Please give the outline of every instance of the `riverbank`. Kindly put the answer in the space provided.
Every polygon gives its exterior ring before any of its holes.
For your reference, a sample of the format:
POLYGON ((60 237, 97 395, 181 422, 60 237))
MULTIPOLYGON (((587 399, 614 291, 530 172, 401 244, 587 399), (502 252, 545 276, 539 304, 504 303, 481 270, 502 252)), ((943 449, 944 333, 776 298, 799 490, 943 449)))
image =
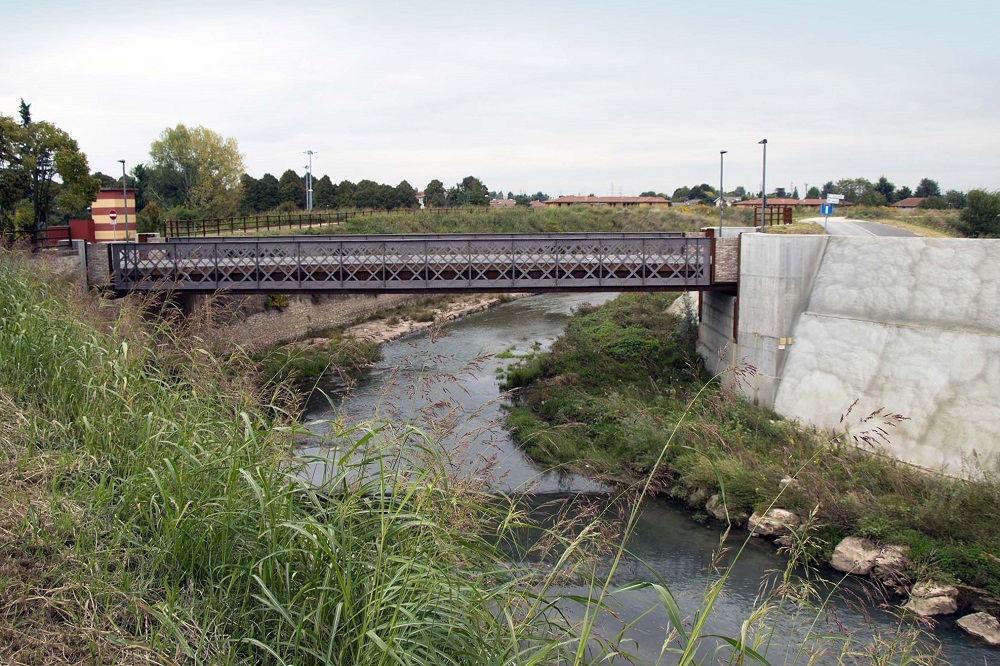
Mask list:
MULTIPOLYGON (((513 570, 496 542, 516 543, 525 517, 518 506, 452 483, 445 466, 426 456, 435 444, 402 427, 380 423, 371 437, 410 442, 422 457, 404 473, 392 471, 407 450, 373 454, 361 464, 346 455, 335 462, 340 475, 321 489, 307 483, 292 452, 297 425, 286 417, 288 406, 257 387, 240 353, 215 354, 199 339, 174 337, 168 324, 152 321, 126 301, 111 309, 95 294, 85 295, 21 257, 0 251, 0 406, 6 416, 0 424, 0 586, 4 591, 4 613, 0 614, 0 660, 4 663, 384 663, 388 651, 406 663, 502 664, 551 661, 573 649, 573 631, 550 622, 537 595, 538 572, 513 570), (382 466, 386 476, 367 485, 356 471, 364 462, 382 466), (405 503, 378 492, 388 485, 405 503)), ((330 432, 330 442, 354 441, 352 433, 330 432)))
POLYGON ((520 390, 520 400, 512 407, 507 421, 524 448, 536 461, 611 480, 633 482, 648 478, 652 486, 687 504, 696 518, 746 525, 760 535, 783 523, 773 536, 785 536, 784 547, 812 564, 830 562, 845 537, 860 537, 874 559, 885 545, 902 546, 908 554, 903 573, 907 581, 952 584, 955 604, 996 613, 1000 586, 1000 562, 994 557, 1000 538, 993 516, 1000 515, 1000 487, 993 471, 980 470, 976 481, 959 481, 919 470, 877 454, 881 438, 890 436, 895 414, 850 416, 857 424, 852 441, 800 427, 739 400, 731 389, 709 381, 698 371, 691 323, 667 313, 670 297, 659 295, 627 295, 605 306, 580 313, 549 352, 507 372, 507 388, 520 390), (788 511, 772 521, 765 514, 777 507, 788 511))

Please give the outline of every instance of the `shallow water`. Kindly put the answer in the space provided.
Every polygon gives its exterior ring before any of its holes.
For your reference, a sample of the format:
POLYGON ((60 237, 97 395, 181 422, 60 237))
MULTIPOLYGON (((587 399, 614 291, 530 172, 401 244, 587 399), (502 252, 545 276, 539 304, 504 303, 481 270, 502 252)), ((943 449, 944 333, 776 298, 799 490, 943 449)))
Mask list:
MULTIPOLYGON (((548 348, 561 333, 571 313, 583 303, 599 304, 615 296, 607 294, 553 294, 522 299, 451 323, 435 334, 425 333, 383 344, 383 359, 346 395, 336 383, 326 386, 330 399, 315 395, 307 409, 307 419, 355 422, 381 417, 418 423, 448 447, 457 472, 480 475, 489 486, 504 492, 531 492, 539 503, 547 499, 602 498, 610 489, 582 476, 543 470, 521 452, 504 426, 497 373, 522 356, 548 348)), ((666 583, 687 617, 695 613, 707 582, 713 578, 713 553, 720 549, 721 527, 696 523, 687 513, 662 499, 645 500, 634 537, 628 542, 632 556, 613 576, 613 588, 637 581, 666 583)), ((724 560, 730 576, 710 615, 705 632, 736 636, 752 611, 763 580, 769 573, 784 569, 784 561, 767 541, 752 539, 735 562, 724 560)), ((848 579, 833 595, 830 614, 821 619, 820 626, 857 632, 861 635, 892 634, 896 617, 880 609, 857 612, 857 608, 875 608, 867 583, 848 579)), ((956 630, 951 621, 944 621, 935 632, 948 659, 955 664, 1000 664, 1000 652, 975 643, 956 630)), ((656 663, 668 624, 662 608, 638 621, 624 647, 643 663, 656 663)), ((770 654, 771 663, 805 663, 799 638, 813 615, 785 617, 769 621, 776 634, 770 654)), ((649 588, 621 594, 611 601, 619 617, 629 621, 660 605, 655 592, 649 588)), ((726 544, 731 553, 742 546, 746 532, 734 531, 726 544)), ((598 628, 609 636, 621 625, 608 617, 598 628)), ((324 458, 330 451, 315 445, 304 452, 324 458)), ((570 617, 579 617, 579 608, 570 602, 564 609, 570 617)), ((312 467, 317 480, 326 472, 321 464, 312 467)), ((569 593, 587 593, 587 589, 565 588, 569 593)), ((834 580, 839 580, 837 572, 825 571, 834 580)), ((326 428, 321 424, 313 427, 318 434, 326 428)), ((660 663, 673 663, 668 654, 660 663)))

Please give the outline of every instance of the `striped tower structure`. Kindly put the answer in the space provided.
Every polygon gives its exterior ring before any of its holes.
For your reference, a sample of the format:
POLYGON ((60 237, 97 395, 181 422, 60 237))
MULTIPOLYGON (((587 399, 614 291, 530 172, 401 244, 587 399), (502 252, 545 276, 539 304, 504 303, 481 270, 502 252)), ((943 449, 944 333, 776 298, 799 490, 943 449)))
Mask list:
POLYGON ((136 231, 135 190, 130 188, 125 191, 126 198, 123 202, 123 188, 101 188, 91 208, 94 227, 94 241, 99 242, 106 242, 127 240, 126 235, 125 223, 127 210, 128 228, 128 239, 136 239, 136 231), (110 215, 113 210, 116 214, 116 218, 113 223, 110 215))

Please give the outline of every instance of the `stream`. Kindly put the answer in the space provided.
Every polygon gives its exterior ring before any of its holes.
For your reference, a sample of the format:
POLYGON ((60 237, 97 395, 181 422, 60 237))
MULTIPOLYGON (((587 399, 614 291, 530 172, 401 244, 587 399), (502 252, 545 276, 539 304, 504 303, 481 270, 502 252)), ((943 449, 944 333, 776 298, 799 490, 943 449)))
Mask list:
MULTIPOLYGON (((612 489, 582 476, 544 470, 525 457, 503 425, 504 414, 499 394, 499 375, 519 358, 548 348, 562 332, 571 313, 584 303, 598 304, 613 298, 615 294, 551 294, 521 299, 450 323, 437 335, 422 333, 383 344, 382 359, 348 392, 334 382, 323 387, 327 396, 316 393, 307 407, 306 420, 361 422, 377 417, 418 421, 418 415, 432 406, 429 429, 442 428, 457 468, 464 473, 480 474, 497 491, 535 494, 538 504, 547 499, 601 498, 612 489)), ((635 533, 628 545, 633 556, 613 574, 613 588, 637 581, 654 582, 659 578, 670 588, 686 618, 694 614, 712 573, 712 556, 719 548, 723 530, 718 524, 700 524, 682 509, 664 499, 653 497, 644 501, 635 533)), ((764 577, 785 568, 785 561, 768 541, 752 538, 737 559, 731 556, 746 540, 746 532, 735 529, 726 542, 729 579, 712 610, 703 633, 739 637, 741 623, 752 613, 764 577)), ((614 601, 615 613, 626 622, 639 618, 622 646, 643 664, 674 663, 670 654, 658 661, 668 621, 654 590, 647 588, 618 595, 614 601)), ((868 584, 862 580, 848 579, 832 593, 831 613, 820 618, 820 626, 868 635, 892 635, 899 620, 868 599, 868 584)), ((940 621, 934 632, 946 659, 953 664, 1000 664, 1000 653, 970 639, 947 618, 940 621)), ((814 617, 812 613, 804 617, 784 616, 773 622, 775 634, 768 656, 771 663, 806 663, 809 658, 795 653, 802 645, 800 638, 814 617)), ((598 630, 611 635, 621 626, 605 616, 598 630)), ((835 583, 841 579, 831 568, 819 573, 835 583)), ((324 448, 312 446, 303 454, 324 457, 324 448)), ((563 609, 572 618, 579 608, 573 605, 563 609)), ((816 582, 821 591, 831 585, 822 579, 816 582)), ((587 589, 564 588, 574 594, 585 594, 587 589)), ((321 478, 321 465, 313 473, 321 478)))

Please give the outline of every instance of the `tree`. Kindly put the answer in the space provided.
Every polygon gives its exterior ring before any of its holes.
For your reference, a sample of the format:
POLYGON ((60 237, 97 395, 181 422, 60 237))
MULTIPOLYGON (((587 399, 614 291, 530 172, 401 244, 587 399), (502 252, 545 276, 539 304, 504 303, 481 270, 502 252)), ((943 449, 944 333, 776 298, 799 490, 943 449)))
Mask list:
POLYGON ((806 194, 806 199, 815 199, 821 197, 821 193, 819 189, 815 186, 809 188, 806 194))
POLYGON ((417 192, 406 180, 402 180, 395 188, 398 207, 407 208, 414 208, 418 206, 417 197, 417 192))
POLYGON ((865 192, 873 187, 873 184, 865 178, 845 178, 837 181, 836 188, 836 192, 844 195, 846 202, 853 203, 859 203, 862 196, 865 192))
POLYGON ((840 192, 832 181, 829 181, 823 185, 820 195, 823 198, 827 197, 831 193, 840 193, 840 192))
POLYGON ((690 188, 686 186, 683 186, 676 189, 672 194, 671 199, 675 201, 686 201, 689 197, 690 192, 690 188))
POLYGON ((961 209, 965 207, 966 203, 966 194, 963 192, 955 190, 949 190, 944 195, 948 208, 961 209))
POLYGON ((36 122, 31 120, 30 105, 21 100, 21 124, 6 116, 0 115, 0 228, 35 228, 62 221, 74 215, 81 215, 95 198, 100 186, 99 180, 91 176, 86 157, 79 149, 77 142, 54 124, 44 121, 36 122))
POLYGON ((355 198, 355 194, 357 187, 352 181, 344 180, 336 186, 336 194, 335 199, 337 208, 356 208, 357 206, 355 198))
POLYGON ((897 202, 910 197, 913 196, 912 192, 909 187, 905 186, 901 186, 896 192, 894 197, 897 202))
POLYGON ((314 207, 321 209, 331 209, 336 207, 336 187, 332 182, 328 175, 324 175, 318 180, 314 182, 313 193, 314 207))
POLYGON ((865 206, 879 207, 888 205, 888 201, 885 196, 880 191, 875 188, 870 188, 865 190, 859 198, 858 203, 865 206))
POLYGON ((914 193, 914 196, 919 197, 941 196, 940 188, 937 182, 928 178, 922 178, 914 193))
POLYGON ((162 131, 159 140, 153 142, 150 149, 149 180, 149 195, 163 207, 185 206, 207 217, 220 217, 234 214, 239 207, 241 198, 241 177, 245 171, 242 157, 235 139, 228 139, 202 126, 189 129, 182 123, 162 131))
POLYGON ((639 196, 642 197, 653 197, 658 196, 656 192, 652 191, 646 191, 641 193, 639 196))
POLYGON ((456 200, 453 204, 453 198, 449 190, 449 204, 456 205, 487 206, 490 200, 486 186, 477 178, 471 175, 466 177, 452 189, 458 190, 456 200))
POLYGON ((306 186, 304 180, 293 169, 287 169, 279 179, 279 205, 287 204, 301 210, 305 208, 306 202, 306 186))
POLYGON ((895 193, 895 186, 883 174, 873 186, 873 189, 882 196, 887 203, 893 201, 893 197, 895 193))
POLYGON ((429 208, 436 207, 442 207, 447 205, 447 195, 443 184, 440 180, 434 179, 427 184, 424 191, 425 196, 424 200, 425 206, 429 208))
POLYGON ((969 191, 966 197, 966 204, 959 216, 959 230, 967 236, 972 237, 1000 237, 1000 193, 975 189, 969 191))

